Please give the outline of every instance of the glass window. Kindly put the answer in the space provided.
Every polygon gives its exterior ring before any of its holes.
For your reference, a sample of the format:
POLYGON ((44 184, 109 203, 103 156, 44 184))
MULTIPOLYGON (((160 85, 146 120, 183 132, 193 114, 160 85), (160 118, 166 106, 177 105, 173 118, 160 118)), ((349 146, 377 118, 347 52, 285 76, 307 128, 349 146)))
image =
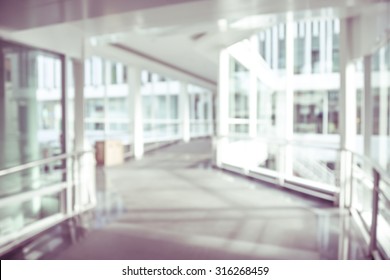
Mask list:
POLYGON ((91 85, 91 61, 90 59, 86 59, 84 63, 84 72, 85 78, 84 76, 85 81, 85 85, 91 85))
POLYGON ((127 101, 125 97, 118 97, 114 98, 109 98, 108 103, 109 108, 108 109, 108 113, 109 117, 123 118, 127 118, 128 116, 127 104, 126 100, 127 101))
POLYGON ((143 113, 144 119, 153 119, 153 100, 151 95, 144 95, 143 98, 143 113))
MULTIPOLYGON (((54 90, 46 93, 48 98, 42 98, 43 86, 53 88, 55 84, 54 71, 58 71, 55 75, 61 76, 61 57, 55 54, 5 42, 1 42, 0 51, 0 71, 4 76, 0 80, 5 82, 1 86, 4 90, 0 91, 0 170, 10 167, 37 160, 48 158, 64 152, 64 134, 62 126, 62 117, 63 107, 61 102, 62 94, 61 90, 54 90), (56 66, 58 62, 60 67, 56 66)), ((23 172, 0 177, 0 196, 36 189, 47 185, 46 179, 50 175, 54 181, 61 182, 63 177, 52 174, 63 166, 58 162, 43 167, 32 168, 23 172)), ((61 79, 56 82, 59 89, 61 89, 61 79)), ((4 221, 0 210, 0 225, 4 221)))
POLYGON ((168 116, 172 119, 177 119, 179 118, 178 107, 178 96, 176 95, 173 95, 169 96, 169 98, 170 106, 169 104, 170 112, 170 116, 168 116))
POLYGON ((336 90, 329 90, 328 93, 328 133, 331 134, 336 134, 338 133, 339 121, 339 92, 336 90))
POLYGON ((339 20, 335 20, 334 22, 333 20, 333 27, 332 54, 332 72, 339 72, 340 55, 339 46, 339 20))
POLYGON ((317 21, 313 21, 312 26, 311 48, 311 60, 312 66, 311 64, 312 73, 319 73, 320 69, 320 46, 319 27, 319 22, 317 21))
POLYGON ((123 78, 122 79, 123 83, 127 83, 128 79, 127 81, 127 69, 126 65, 123 65, 123 78))
POLYGON ((229 108, 229 118, 249 119, 249 71, 237 61, 231 58, 231 75, 230 79, 231 87, 230 85, 229 108))
POLYGON ((294 132, 299 133, 313 133, 322 134, 324 129, 324 121, 323 119, 324 115, 325 93, 320 91, 319 92, 313 91, 299 91, 295 92, 294 99, 294 132))
POLYGON ((297 35, 294 40, 294 73, 296 74, 300 74, 304 72, 305 58, 305 27, 304 22, 298 22, 296 25, 296 31, 297 35))
POLYGON ((111 64, 111 84, 117 84, 118 82, 117 67, 117 63, 113 62, 111 64))
POLYGON ((103 68, 103 64, 104 66, 102 59, 98 57, 92 57, 91 60, 91 74, 90 74, 92 78, 91 83, 94 85, 102 85, 103 83, 103 72, 104 74, 103 68))
POLYGON ((363 113, 362 107, 363 97, 363 92, 361 89, 357 89, 356 94, 357 111, 356 112, 356 133, 359 134, 357 135, 362 134, 362 121, 364 116, 362 115, 363 113))
POLYGON ((156 119, 166 119, 167 115, 167 107, 166 96, 164 95, 159 95, 161 96, 157 96, 156 99, 157 104, 156 107, 156 119))
POLYGON ((270 136, 271 132, 270 129, 272 125, 272 93, 269 88, 268 88, 259 80, 257 80, 257 132, 258 136, 270 136))
POLYGON ((265 58, 266 54, 265 47, 266 49, 265 36, 265 32, 263 31, 261 32, 260 32, 258 36, 259 40, 259 52, 262 57, 265 58))
POLYGON ((90 118, 96 117, 100 118, 104 117, 104 99, 100 98, 98 99, 87 99, 86 102, 86 117, 92 117, 90 118))

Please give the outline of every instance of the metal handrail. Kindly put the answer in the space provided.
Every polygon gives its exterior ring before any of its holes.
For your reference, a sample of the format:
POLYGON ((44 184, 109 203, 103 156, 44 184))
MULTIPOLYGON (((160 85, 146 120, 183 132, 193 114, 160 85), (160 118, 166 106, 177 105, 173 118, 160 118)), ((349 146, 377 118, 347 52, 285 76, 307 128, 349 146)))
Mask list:
POLYGON ((353 184, 353 180, 346 179, 350 176, 354 177, 353 171, 357 165, 356 158, 360 161, 363 166, 361 169, 365 177, 372 172, 373 178, 370 189, 372 192, 371 221, 371 225, 363 224, 365 233, 368 234, 368 252, 375 258, 384 257, 390 257, 388 252, 386 252, 377 236, 379 212, 379 203, 382 198, 387 202, 390 202, 388 195, 387 188, 381 188, 381 184, 382 182, 390 186, 390 174, 381 166, 366 156, 358 153, 349 149, 337 147, 326 147, 316 146, 311 143, 300 142, 284 140, 285 139, 273 139, 272 141, 268 138, 251 137, 244 135, 238 135, 236 136, 216 137, 217 141, 220 139, 229 139, 246 140, 261 141, 271 145, 275 145, 279 148, 287 147, 290 145, 297 145, 305 147, 303 148, 311 147, 331 149, 338 152, 341 157, 345 156, 346 163, 351 164, 351 170, 345 170, 340 167, 340 182, 343 177, 343 183, 340 187, 340 194, 344 194, 342 198, 340 196, 340 207, 349 209, 353 213, 353 208, 352 201, 348 200, 352 198, 353 184))
POLYGON ((0 171, 0 177, 19 172, 32 168, 41 166, 42 165, 54 162, 60 160, 68 159, 76 156, 80 156, 87 153, 92 153, 95 151, 91 150, 83 150, 85 151, 81 151, 70 153, 66 153, 51 157, 26 163, 13 167, 8 168, 1 170, 0 171))
POLYGON ((237 134, 238 135, 220 136, 215 136, 216 140, 230 138, 230 139, 245 140, 252 140, 264 142, 274 145, 289 146, 287 145, 301 146, 315 148, 326 149, 336 151, 341 151, 341 149, 337 147, 328 146, 322 145, 326 143, 318 143, 318 144, 311 142, 300 141, 294 140, 289 140, 277 138, 270 138, 252 137, 247 135, 243 135, 237 134))
POLYGON ((341 149, 342 151, 346 151, 351 153, 354 156, 358 157, 364 161, 364 162, 369 164, 375 171, 379 173, 381 180, 385 181, 388 184, 390 184, 390 174, 377 163, 373 162, 372 159, 371 159, 366 156, 355 152, 348 149, 341 149))

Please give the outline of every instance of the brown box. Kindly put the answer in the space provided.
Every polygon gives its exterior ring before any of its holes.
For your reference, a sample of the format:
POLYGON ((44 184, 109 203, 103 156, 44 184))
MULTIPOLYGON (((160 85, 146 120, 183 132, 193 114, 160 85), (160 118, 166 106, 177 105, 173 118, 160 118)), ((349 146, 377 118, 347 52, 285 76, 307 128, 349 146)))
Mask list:
POLYGON ((110 166, 113 165, 122 164, 124 161, 124 151, 123 144, 119 141, 111 140, 107 140, 105 141, 100 141, 96 142, 96 161, 98 165, 110 166))

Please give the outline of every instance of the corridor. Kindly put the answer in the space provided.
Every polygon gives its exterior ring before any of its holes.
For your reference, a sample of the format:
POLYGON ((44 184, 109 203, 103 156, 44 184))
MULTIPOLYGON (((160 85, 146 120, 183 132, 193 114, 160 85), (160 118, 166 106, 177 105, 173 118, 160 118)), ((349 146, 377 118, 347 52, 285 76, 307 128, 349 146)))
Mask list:
MULTIPOLYGON (((74 243, 45 257, 60 259, 338 259, 340 217, 338 209, 327 203, 292 193, 274 186, 266 185, 227 173, 210 167, 211 141, 203 139, 193 141, 187 144, 181 143, 167 147, 146 155, 144 159, 137 161, 130 161, 120 166, 111 167, 104 169, 105 181, 101 176, 98 183, 99 191, 98 207, 94 212, 90 228, 74 243)), ((358 235, 347 233, 349 240, 349 258, 360 259, 366 257, 358 235)))

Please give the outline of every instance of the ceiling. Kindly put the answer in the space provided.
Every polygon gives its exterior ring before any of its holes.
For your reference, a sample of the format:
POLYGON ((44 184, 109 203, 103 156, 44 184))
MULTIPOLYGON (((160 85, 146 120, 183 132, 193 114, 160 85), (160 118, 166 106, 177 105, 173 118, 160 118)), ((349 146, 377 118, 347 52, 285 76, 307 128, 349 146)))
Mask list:
POLYGON ((218 55, 220 49, 248 37, 259 30, 276 23, 285 21, 287 16, 295 19, 317 17, 342 17, 354 15, 370 9, 382 1, 370 0, 210 0, 98 0, 28 0, 22 1, 0 0, 0 31, 5 30, 14 38, 29 43, 63 51, 75 56, 82 53, 82 45, 86 38, 95 48, 109 48, 114 53, 120 45, 120 50, 139 55, 205 81, 214 87, 218 79, 218 55))

